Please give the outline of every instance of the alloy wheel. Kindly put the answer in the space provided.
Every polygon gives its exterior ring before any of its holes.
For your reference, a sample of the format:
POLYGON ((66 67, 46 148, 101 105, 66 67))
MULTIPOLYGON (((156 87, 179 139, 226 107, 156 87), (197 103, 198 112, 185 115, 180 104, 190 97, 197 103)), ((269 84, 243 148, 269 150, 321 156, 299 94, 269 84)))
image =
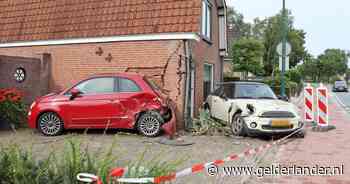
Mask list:
POLYGON ((39 128, 44 135, 51 136, 59 135, 63 128, 63 123, 58 115, 54 114, 56 113, 45 113, 39 117, 39 128))
POLYGON ((231 127, 233 134, 238 136, 242 134, 243 130, 244 126, 243 128, 244 121, 241 117, 237 116, 236 118, 235 116, 233 123, 232 121, 231 127))
POLYGON ((139 128, 142 133, 147 136, 152 136, 156 135, 159 131, 160 127, 160 123, 157 118, 156 118, 153 116, 147 116, 141 120, 139 126, 139 128))

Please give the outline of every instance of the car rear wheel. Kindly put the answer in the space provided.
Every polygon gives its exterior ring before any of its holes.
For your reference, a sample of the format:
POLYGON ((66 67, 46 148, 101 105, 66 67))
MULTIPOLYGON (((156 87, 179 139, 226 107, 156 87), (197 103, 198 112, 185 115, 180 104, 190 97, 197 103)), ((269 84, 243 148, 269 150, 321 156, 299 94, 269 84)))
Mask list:
POLYGON ((246 131, 244 119, 241 116, 241 114, 236 114, 233 118, 233 120, 231 124, 231 130, 233 134, 233 135, 238 136, 246 136, 246 131))
POLYGON ((64 123, 61 119, 56 113, 52 112, 46 112, 41 115, 38 120, 38 128, 41 133, 46 136, 56 136, 62 134, 64 127, 64 123))
POLYGON ((137 128, 140 133, 145 136, 150 137, 154 137, 159 135, 161 130, 161 125, 162 125, 164 121, 162 117, 158 112, 151 111, 143 114, 142 114, 137 123, 137 128))

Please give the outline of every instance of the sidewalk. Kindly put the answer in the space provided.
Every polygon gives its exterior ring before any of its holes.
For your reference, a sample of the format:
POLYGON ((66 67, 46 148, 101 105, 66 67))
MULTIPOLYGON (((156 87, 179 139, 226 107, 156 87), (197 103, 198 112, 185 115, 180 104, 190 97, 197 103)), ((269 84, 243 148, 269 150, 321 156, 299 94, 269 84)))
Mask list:
POLYGON ((344 175, 338 176, 284 176, 272 178, 266 178, 265 183, 279 183, 302 184, 345 184, 350 183, 350 120, 349 122, 350 117, 335 99, 331 97, 330 102, 330 124, 336 126, 336 129, 328 132, 314 132, 307 128, 307 133, 305 139, 298 139, 291 141, 291 142, 281 146, 276 158, 278 163, 285 166, 291 166, 295 165, 300 166, 313 166, 317 164, 320 166, 339 166, 344 165, 344 175))

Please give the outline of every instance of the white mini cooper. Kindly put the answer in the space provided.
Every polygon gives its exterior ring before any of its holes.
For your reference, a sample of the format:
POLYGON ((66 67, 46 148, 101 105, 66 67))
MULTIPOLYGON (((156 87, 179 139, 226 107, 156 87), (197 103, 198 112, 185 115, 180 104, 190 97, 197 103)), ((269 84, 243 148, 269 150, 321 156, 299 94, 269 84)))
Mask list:
POLYGON ((227 122, 231 127, 233 134, 237 136, 242 136, 262 134, 277 134, 290 133, 303 127, 303 123, 300 117, 296 106, 288 102, 281 100, 279 100, 269 86, 265 84, 256 82, 236 82, 221 83, 218 88, 213 94, 209 95, 205 104, 205 109, 209 111, 210 115, 215 119, 221 120, 227 122))

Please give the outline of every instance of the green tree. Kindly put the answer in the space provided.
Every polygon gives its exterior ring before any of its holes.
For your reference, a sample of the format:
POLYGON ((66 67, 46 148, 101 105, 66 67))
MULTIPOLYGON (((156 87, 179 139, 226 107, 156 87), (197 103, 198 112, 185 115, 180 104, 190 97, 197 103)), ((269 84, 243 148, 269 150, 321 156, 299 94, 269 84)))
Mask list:
POLYGON ((242 37, 248 37, 251 33, 250 34, 251 26, 249 23, 244 22, 244 18, 243 14, 242 14, 237 11, 232 7, 228 7, 227 12, 227 17, 228 23, 233 25, 234 26, 235 34, 237 35, 234 35, 236 39, 238 39, 242 37))
MULTIPOLYGON (((283 24, 282 22, 282 18, 281 14, 277 14, 276 16, 270 17, 265 20, 265 27, 260 25, 261 29, 265 29, 262 39, 263 39, 265 51, 264 52, 264 69, 267 75, 271 75, 273 71, 275 65, 278 63, 279 57, 276 51, 277 45, 281 42, 282 38, 282 32, 281 32, 283 24)), ((292 51, 290 55, 290 67, 296 66, 300 61, 304 60, 307 55, 307 52, 305 46, 305 39, 306 33, 302 30, 294 28, 294 19, 290 11, 288 11, 288 25, 289 29, 287 41, 292 45, 292 51)))
POLYGON ((320 79, 324 81, 330 82, 330 78, 336 76, 340 76, 345 74, 348 68, 348 57, 346 51, 339 49, 326 49, 324 53, 318 56, 319 64, 319 68, 318 79, 320 79))
POLYGON ((298 69, 304 80, 309 80, 316 81, 318 80, 317 76, 318 77, 320 65, 317 59, 311 55, 309 53, 305 58, 303 64, 298 67, 298 69))
POLYGON ((259 40, 252 38, 242 38, 234 42, 234 43, 232 47, 232 55, 234 70, 244 72, 244 79, 247 79, 248 76, 248 72, 252 73, 256 75, 261 74, 262 72, 262 63, 263 49, 264 51, 263 44, 259 40))

